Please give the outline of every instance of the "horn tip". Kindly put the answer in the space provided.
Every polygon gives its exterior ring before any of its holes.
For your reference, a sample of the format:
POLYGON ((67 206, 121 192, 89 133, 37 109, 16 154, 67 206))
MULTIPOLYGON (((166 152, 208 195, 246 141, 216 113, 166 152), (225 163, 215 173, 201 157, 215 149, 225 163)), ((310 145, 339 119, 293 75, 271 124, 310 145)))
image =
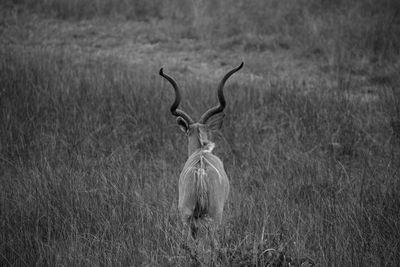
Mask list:
POLYGON ((239 66, 239 70, 240 69, 244 66, 244 63, 243 60, 239 66))
POLYGON ((160 68, 159 72, 159 76, 160 74, 162 77, 163 73, 163 68, 160 68))

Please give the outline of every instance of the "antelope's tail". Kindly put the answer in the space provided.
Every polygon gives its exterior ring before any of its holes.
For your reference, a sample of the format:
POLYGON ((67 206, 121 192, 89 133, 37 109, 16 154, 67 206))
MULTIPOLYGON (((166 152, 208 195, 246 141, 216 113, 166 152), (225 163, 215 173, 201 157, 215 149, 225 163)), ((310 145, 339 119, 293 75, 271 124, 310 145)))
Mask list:
POLYGON ((208 191, 207 184, 205 179, 207 175, 207 174, 204 168, 199 168, 197 172, 196 183, 196 187, 197 203, 196 205, 201 213, 205 213, 207 209, 208 205, 208 191))
POLYGON ((203 217, 207 214, 208 204, 209 204, 207 183, 206 181, 207 175, 206 171, 206 167, 204 163, 204 157, 202 154, 200 157, 200 165, 197 170, 195 174, 196 180, 196 204, 194 212, 194 215, 195 219, 199 219, 203 217))

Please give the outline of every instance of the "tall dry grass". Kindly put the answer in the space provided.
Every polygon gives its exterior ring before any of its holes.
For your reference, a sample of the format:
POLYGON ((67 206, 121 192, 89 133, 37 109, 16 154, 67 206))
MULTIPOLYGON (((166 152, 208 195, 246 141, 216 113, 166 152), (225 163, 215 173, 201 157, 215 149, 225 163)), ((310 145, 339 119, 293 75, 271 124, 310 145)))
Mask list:
MULTIPOLYGON (((1 116, 0 132, 1 140, 1 233, 0 260, 3 265, 109 265, 116 266, 139 265, 185 265, 189 256, 182 252, 180 227, 176 209, 177 195, 177 177, 186 157, 186 144, 168 111, 172 93, 167 84, 162 83, 155 70, 127 67, 115 62, 81 65, 71 62, 66 55, 45 51, 23 52, 12 49, 2 49, 0 58, 1 116)), ((341 90, 303 94, 300 85, 278 81, 263 88, 240 86, 232 80, 226 91, 228 103, 223 133, 217 140, 217 153, 224 161, 233 186, 226 214, 226 224, 220 238, 222 247, 219 264, 255 264, 261 259, 256 256, 266 247, 274 248, 293 257, 312 257, 321 266, 378 265, 395 265, 399 261, 398 242, 400 237, 399 220, 399 140, 390 127, 390 94, 369 102, 349 100, 341 90)), ((213 91, 204 92, 194 83, 184 95, 184 107, 189 105, 202 111, 215 101, 213 91)))
MULTIPOLYGON (((72 1, 54 0, 44 1, 14 0, 1 3, 17 12, 33 12, 71 20, 90 19, 94 17, 137 19, 161 19, 187 23, 186 37, 235 43, 255 53, 266 49, 263 36, 277 36, 276 45, 284 49, 299 49, 305 57, 323 57, 331 66, 337 81, 333 87, 321 82, 314 91, 304 83, 277 78, 261 87, 239 84, 232 79, 226 89, 228 105, 222 133, 216 140, 216 152, 223 160, 232 185, 224 228, 220 234, 221 250, 217 259, 220 265, 261 265, 271 261, 264 252, 266 248, 273 248, 294 259, 309 257, 321 266, 395 266, 399 262, 400 218, 399 173, 400 161, 400 120, 397 69, 399 25, 397 1, 253 1, 249 4, 230 1, 202 1, 207 5, 194 7, 186 1, 72 1), (350 76, 361 72, 371 73, 368 80, 381 88, 376 97, 367 101, 352 94, 350 76)), ((61 51, 3 45, 0 49, 0 265, 79 266, 186 265, 190 257, 182 248, 181 226, 177 214, 177 178, 186 158, 186 142, 168 111, 173 92, 157 74, 158 70, 145 66, 127 66, 115 60, 82 59, 77 63, 61 51)), ((199 113, 216 102, 214 91, 203 91, 218 82, 180 81, 186 85, 183 107, 199 113)))

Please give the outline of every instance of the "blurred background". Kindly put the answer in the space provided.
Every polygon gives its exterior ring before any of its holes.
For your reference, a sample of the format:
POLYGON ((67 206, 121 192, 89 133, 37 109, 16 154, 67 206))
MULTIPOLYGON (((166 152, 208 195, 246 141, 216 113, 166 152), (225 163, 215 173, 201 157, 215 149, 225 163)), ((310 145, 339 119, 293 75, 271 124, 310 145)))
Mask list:
POLYGON ((399 261, 400 219, 400 59, 400 2, 396 0, 279 0, 234 1, 230 0, 148 0, 1 0, 0 9, 0 266, 166 266, 207 265, 210 251, 198 251, 195 256, 182 247, 182 233, 177 208, 178 178, 187 156, 186 141, 169 110, 174 97, 172 87, 157 74, 161 67, 181 85, 183 97, 181 107, 196 119, 208 108, 216 104, 216 86, 226 72, 244 60, 246 66, 227 81, 225 92, 227 106, 223 128, 215 139, 217 155, 222 159, 231 182, 231 191, 219 239, 220 245, 214 265, 227 266, 285 266, 313 262, 318 266, 396 266, 399 261))

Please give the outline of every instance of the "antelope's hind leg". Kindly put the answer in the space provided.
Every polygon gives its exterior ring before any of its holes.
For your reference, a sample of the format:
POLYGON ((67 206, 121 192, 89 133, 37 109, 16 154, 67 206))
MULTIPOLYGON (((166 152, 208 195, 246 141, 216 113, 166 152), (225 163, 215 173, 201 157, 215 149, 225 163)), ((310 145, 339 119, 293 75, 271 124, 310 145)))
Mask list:
POLYGON ((186 207, 179 207, 179 208, 181 219, 183 226, 183 232, 185 232, 186 236, 186 240, 188 240, 189 236, 192 236, 192 222, 193 214, 192 210, 186 207))
POLYGON ((190 225, 189 223, 191 238, 192 236, 193 240, 196 240, 197 239, 198 229, 198 228, 196 224, 193 219, 191 220, 190 221, 190 225))

